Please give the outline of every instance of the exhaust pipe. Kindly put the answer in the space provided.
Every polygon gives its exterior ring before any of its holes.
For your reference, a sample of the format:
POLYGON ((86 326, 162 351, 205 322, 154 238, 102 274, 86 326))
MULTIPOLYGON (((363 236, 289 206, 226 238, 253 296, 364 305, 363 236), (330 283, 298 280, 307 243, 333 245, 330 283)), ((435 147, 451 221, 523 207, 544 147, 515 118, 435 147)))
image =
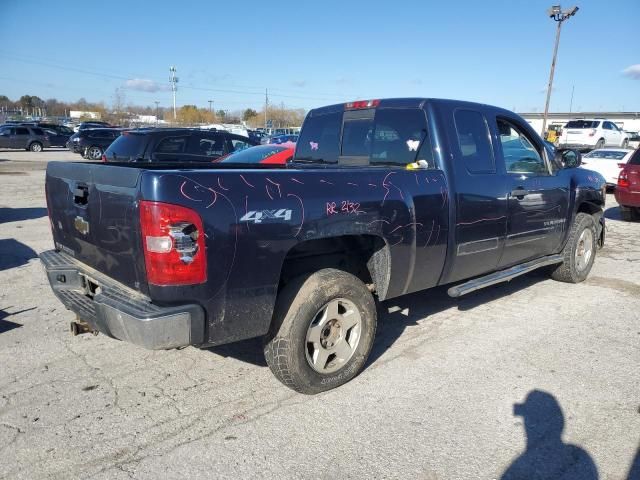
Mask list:
POLYGON ((87 333, 92 333, 96 336, 98 332, 92 329, 89 324, 78 319, 78 321, 70 322, 70 330, 73 336, 76 336, 87 333))

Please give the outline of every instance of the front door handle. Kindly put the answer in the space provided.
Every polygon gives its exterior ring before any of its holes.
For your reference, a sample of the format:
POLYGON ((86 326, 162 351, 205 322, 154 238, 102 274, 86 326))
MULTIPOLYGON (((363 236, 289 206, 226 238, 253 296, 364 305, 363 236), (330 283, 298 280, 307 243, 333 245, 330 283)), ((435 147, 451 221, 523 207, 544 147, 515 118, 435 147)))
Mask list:
POLYGON ((511 196, 515 197, 519 199, 522 199, 529 194, 529 191, 524 189, 523 187, 519 187, 511 191, 511 196))

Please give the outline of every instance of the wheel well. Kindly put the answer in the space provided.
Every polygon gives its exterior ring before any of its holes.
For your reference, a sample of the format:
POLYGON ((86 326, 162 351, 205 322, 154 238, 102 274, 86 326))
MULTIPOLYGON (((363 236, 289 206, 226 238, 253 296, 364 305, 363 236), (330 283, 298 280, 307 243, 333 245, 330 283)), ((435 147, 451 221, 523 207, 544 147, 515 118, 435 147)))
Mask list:
POLYGON ((599 206, 589 202, 584 202, 579 205, 579 206, 577 210, 577 213, 585 213, 591 215, 593 215, 601 212, 603 210, 599 206))
POLYGON ((313 272, 325 268, 337 268, 348 272, 356 276, 376 292, 381 299, 385 297, 389 284, 390 259, 388 247, 382 238, 374 235, 346 235, 342 236, 325 238, 304 241, 296 245, 287 253, 281 271, 279 288, 281 288, 294 278, 305 273, 313 272))

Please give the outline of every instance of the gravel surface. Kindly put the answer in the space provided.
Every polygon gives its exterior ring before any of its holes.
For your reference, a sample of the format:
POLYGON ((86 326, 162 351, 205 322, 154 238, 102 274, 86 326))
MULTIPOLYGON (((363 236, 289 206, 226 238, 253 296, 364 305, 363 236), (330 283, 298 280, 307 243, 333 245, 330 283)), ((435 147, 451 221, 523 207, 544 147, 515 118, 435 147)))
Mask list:
POLYGON ((36 255, 53 247, 44 199, 44 171, 47 161, 80 159, 66 151, 35 153, 0 151, 0 479, 308 478, 397 478, 448 479, 559 478, 547 470, 552 466, 574 473, 561 478, 640 479, 640 223, 622 223, 612 195, 607 199, 607 246, 599 252, 589 279, 581 285, 555 283, 539 272, 454 300, 442 288, 415 294, 380 305, 380 329, 369 364, 359 377, 339 389, 313 397, 296 394, 279 384, 264 363, 259 339, 206 350, 188 349, 152 352, 98 335, 70 336, 69 323, 74 317, 53 296, 36 255))

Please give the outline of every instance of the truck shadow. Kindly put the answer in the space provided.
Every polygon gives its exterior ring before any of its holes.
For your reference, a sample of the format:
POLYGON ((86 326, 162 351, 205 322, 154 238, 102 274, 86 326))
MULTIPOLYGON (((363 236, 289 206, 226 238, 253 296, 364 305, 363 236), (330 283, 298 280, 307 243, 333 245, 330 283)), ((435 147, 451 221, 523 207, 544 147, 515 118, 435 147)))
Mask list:
POLYGON ((16 328, 22 327, 22 324, 16 323, 5 319, 11 316, 20 314, 29 311, 33 310, 37 307, 33 307, 10 313, 6 311, 14 307, 8 307, 0 309, 0 334, 7 332, 16 328))
POLYGON ((525 289, 539 282, 549 279, 548 275, 541 271, 534 271, 529 274, 518 277, 509 282, 499 284, 488 287, 459 298, 448 297, 447 290, 451 285, 437 287, 429 290, 421 291, 391 300, 380 302, 378 310, 378 328, 375 341, 365 369, 377 361, 395 342, 404 332, 408 327, 417 325, 418 321, 429 322, 431 316, 452 308, 456 308, 462 312, 470 310, 478 306, 510 295, 520 290, 525 289))
POLYGON ((621 220, 621 217, 620 208, 617 206, 613 207, 610 207, 606 209, 604 213, 604 217, 607 219, 614 220, 621 220))
POLYGON ((12 208, 2 207, 0 210, 0 224, 4 223, 35 219, 47 216, 47 209, 41 207, 19 208, 12 208))
MULTIPOLYGON (((491 286, 457 299, 452 298, 447 295, 448 286, 436 288, 415 293, 387 301, 378 303, 378 327, 373 347, 366 365, 365 369, 377 361, 395 342, 404 332, 407 327, 417 325, 418 321, 429 321, 431 316, 456 306, 459 311, 471 310, 477 306, 512 294, 549 278, 545 273, 538 271, 516 278, 510 282, 491 286)), ((262 338, 255 338, 230 344, 207 348, 206 350, 224 357, 230 357, 251 364, 259 366, 267 366, 263 355, 262 338)))
POLYGON ((38 257, 35 251, 28 246, 12 238, 10 239, 0 239, 0 271, 21 266, 28 263, 32 259, 38 257))

